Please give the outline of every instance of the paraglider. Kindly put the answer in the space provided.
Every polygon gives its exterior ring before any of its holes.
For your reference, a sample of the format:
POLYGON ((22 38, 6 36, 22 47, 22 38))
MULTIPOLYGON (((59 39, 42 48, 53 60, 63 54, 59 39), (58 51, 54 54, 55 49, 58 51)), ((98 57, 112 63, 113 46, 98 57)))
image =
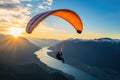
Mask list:
POLYGON ((28 33, 32 33, 32 31, 36 28, 38 24, 44 20, 46 18, 50 16, 50 15, 59 17, 67 21, 68 22, 74 27, 77 32, 77 33, 81 33, 83 29, 83 25, 81 20, 79 16, 74 12, 70 10, 66 9, 59 9, 57 10, 52 10, 45 12, 39 14, 33 17, 28 23, 26 28, 26 32, 28 33))
MULTIPOLYGON (((61 18, 65 20, 71 24, 77 32, 77 33, 81 33, 83 29, 83 25, 81 20, 79 16, 78 17, 77 13, 74 12, 74 11, 66 9, 60 9, 56 10, 52 10, 45 12, 39 14, 33 17, 28 23, 26 28, 26 32, 30 34, 31 33, 32 33, 35 28, 36 28, 38 24, 42 22, 43 20, 52 15, 52 16, 56 16, 61 18)), ((56 51, 57 52, 56 55, 56 59, 61 60, 62 60, 63 64, 64 62, 64 58, 60 56, 62 56, 62 52, 61 53, 56 51)), ((61 51, 63 50, 64 46, 62 44, 61 51)))
POLYGON ((56 59, 61 60, 64 64, 65 61, 63 57, 61 56, 63 55, 62 52, 64 48, 64 45, 65 41, 63 41, 60 46, 60 50, 59 48, 58 50, 56 45, 53 46, 53 50, 55 54, 56 52, 56 59))

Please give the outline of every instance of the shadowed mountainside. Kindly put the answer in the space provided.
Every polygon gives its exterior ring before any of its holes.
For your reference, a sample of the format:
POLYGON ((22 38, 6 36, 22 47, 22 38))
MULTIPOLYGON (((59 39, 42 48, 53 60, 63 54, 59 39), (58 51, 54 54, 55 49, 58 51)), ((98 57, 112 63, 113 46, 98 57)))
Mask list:
POLYGON ((33 54, 34 52, 40 49, 40 48, 36 46, 33 44, 32 44, 26 39, 22 37, 15 38, 11 36, 4 36, 0 38, 0 63, 13 64, 18 64, 22 63, 22 64, 29 61, 34 61, 31 59, 35 59, 36 57, 37 56, 33 54))
MULTIPOLYGON (((107 38, 99 38, 101 39, 89 40, 73 39, 69 39, 57 45, 56 44, 57 49, 60 49, 61 45, 63 45, 64 42, 64 50, 62 51, 63 53, 63 57, 65 58, 65 62, 74 66, 78 68, 82 69, 87 72, 100 78, 104 80, 104 79, 107 80, 113 80, 117 77, 120 76, 120 40, 107 38)), ((54 57, 56 56, 53 53, 49 53, 49 55, 50 55, 54 57)), ((52 46, 51 49, 53 49, 52 46)))
POLYGON ((3 64, 5 65, 1 64, 0 65, 0 80, 73 80, 72 76, 71 78, 68 76, 64 76, 62 72, 56 71, 54 71, 50 73, 41 68, 40 66, 34 63, 32 64, 18 65, 11 66, 13 67, 3 64))
POLYGON ((57 70, 51 68, 41 62, 34 53, 36 51, 40 49, 40 47, 38 47, 31 43, 26 39, 22 37, 15 38, 9 35, 7 36, 5 36, 4 35, 0 37, 0 80, 28 80, 26 79, 31 80, 74 80, 74 78, 67 75, 57 70))

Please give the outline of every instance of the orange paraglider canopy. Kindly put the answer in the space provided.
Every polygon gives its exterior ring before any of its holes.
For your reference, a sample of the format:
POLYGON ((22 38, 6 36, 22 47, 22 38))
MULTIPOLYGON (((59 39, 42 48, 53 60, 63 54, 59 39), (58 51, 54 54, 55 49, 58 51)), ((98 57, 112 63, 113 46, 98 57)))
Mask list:
POLYGON ((81 20, 79 16, 74 12, 70 10, 64 9, 61 9, 57 10, 53 10, 42 13, 39 14, 32 18, 27 25, 26 32, 28 33, 32 33, 32 31, 36 28, 34 27, 38 27, 37 26, 40 22, 46 18, 51 15, 59 17, 65 20, 71 24, 75 29, 78 33, 81 33, 83 29, 83 25, 81 20))
POLYGON ((62 10, 64 11, 60 10, 62 11, 58 11, 52 14, 52 15, 60 17, 64 19, 70 23, 77 31, 79 33, 81 33, 83 29, 83 25, 81 20, 78 15, 74 12, 69 10, 62 10))

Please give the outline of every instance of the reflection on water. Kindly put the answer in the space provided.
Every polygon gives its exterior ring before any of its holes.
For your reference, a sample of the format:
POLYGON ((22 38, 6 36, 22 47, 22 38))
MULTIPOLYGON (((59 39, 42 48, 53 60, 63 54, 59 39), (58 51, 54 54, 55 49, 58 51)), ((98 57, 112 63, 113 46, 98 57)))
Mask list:
POLYGON ((57 69, 63 72, 73 76, 77 79, 75 80, 98 80, 98 79, 88 74, 81 70, 71 66, 67 64, 63 64, 60 60, 59 62, 58 60, 51 57, 46 53, 48 52, 52 52, 52 50, 48 50, 48 47, 45 47, 41 49, 40 50, 35 52, 35 53, 40 60, 41 61, 46 64, 50 67, 57 69))

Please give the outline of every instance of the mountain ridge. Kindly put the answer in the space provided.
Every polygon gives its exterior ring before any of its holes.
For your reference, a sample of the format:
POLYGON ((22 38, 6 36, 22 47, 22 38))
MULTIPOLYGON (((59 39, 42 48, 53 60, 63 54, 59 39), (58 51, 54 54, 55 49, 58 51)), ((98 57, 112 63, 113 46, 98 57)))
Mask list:
POLYGON ((32 43, 39 47, 42 47, 51 46, 61 43, 59 42, 63 42, 61 40, 51 39, 45 39, 39 38, 27 37, 28 40, 32 43))

